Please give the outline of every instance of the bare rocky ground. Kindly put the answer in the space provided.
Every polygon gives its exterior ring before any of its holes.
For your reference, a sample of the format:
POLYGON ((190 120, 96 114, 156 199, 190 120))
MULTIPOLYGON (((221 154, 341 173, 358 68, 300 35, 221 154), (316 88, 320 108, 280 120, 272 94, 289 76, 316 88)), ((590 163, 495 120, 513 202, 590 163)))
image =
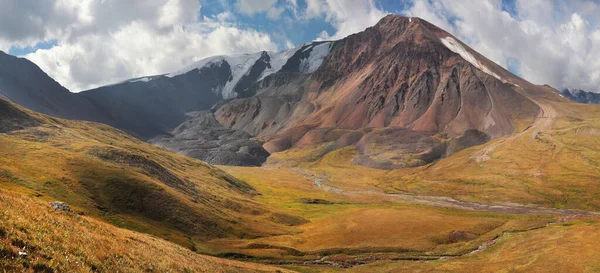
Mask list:
POLYGON ((161 136, 151 139, 150 143, 163 147, 184 155, 199 159, 211 164, 220 165, 255 166, 261 166, 270 154, 264 149, 260 143, 252 139, 251 135, 243 131, 239 130, 224 128, 216 121, 213 114, 209 111, 194 113, 194 116, 171 132, 171 135, 161 136))

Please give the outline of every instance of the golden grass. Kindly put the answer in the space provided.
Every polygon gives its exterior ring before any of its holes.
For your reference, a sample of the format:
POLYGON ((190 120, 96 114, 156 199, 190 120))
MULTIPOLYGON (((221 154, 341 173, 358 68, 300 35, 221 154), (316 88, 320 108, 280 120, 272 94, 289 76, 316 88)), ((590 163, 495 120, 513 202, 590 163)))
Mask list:
POLYGON ((269 266, 228 260, 197 254, 180 246, 152 236, 118 228, 91 218, 67 212, 55 211, 46 204, 21 195, 0 190, 0 270, 7 272, 282 272, 286 270, 269 266), (24 251, 27 255, 18 255, 24 251))
MULTIPOLYGON (((600 251, 600 246, 596 243, 600 238, 600 224, 597 220, 588 218, 528 232, 513 234, 501 237, 498 241, 483 252, 458 258, 445 260, 416 262, 410 261, 397 262, 383 261, 353 268, 343 272, 480 272, 538 272, 542 273, 561 272, 600 272, 600 261, 597 256, 600 251)), ((338 272, 334 269, 324 269, 320 272, 338 272)), ((312 271, 311 268, 298 268, 302 271, 312 271)))
MULTIPOLYGON (((223 167, 227 172, 246 181, 261 193, 256 200, 274 207, 282 209, 288 213, 300 216, 311 222, 297 226, 298 233, 246 240, 228 239, 217 239, 210 242, 219 248, 260 258, 266 258, 278 260, 309 260, 328 255, 346 255, 359 256, 366 253, 377 256, 381 253, 386 256, 403 257, 417 255, 454 255, 467 252, 476 248, 479 244, 496 236, 507 230, 519 230, 542 226, 551 221, 552 216, 531 216, 470 212, 408 204, 400 200, 373 194, 344 194, 320 189, 315 187, 311 179, 304 177, 292 169, 273 167, 254 168, 240 167, 223 167), (303 198, 326 200, 335 204, 308 204, 301 202, 303 198)), ((359 176, 358 180, 349 179, 347 183, 363 183, 359 176)))
MULTIPOLYGON (((34 228, 12 229, 2 244, 11 258, 17 250, 12 243, 14 237, 37 247, 26 262, 29 267, 43 262, 48 253, 36 254, 54 240, 60 243, 55 253, 69 253, 71 259, 90 268, 108 263, 143 270, 174 271, 174 264, 190 265, 190 270, 212 270, 186 261, 199 256, 211 261, 226 261, 197 255, 159 239, 139 234, 131 236, 156 247, 149 254, 138 251, 143 244, 126 238, 135 232, 117 229, 90 218, 54 212, 39 204, 41 216, 19 210, 18 205, 59 200, 69 203, 76 211, 123 227, 156 235, 204 253, 233 255, 241 254, 276 262, 306 261, 324 258, 357 261, 364 258, 400 259, 418 256, 461 255, 506 231, 542 227, 556 217, 499 214, 427 207, 376 194, 348 194, 316 188, 313 179, 302 174, 316 175, 326 180, 327 185, 350 191, 380 190, 427 195, 449 196, 461 200, 488 203, 509 202, 594 210, 600 209, 600 152, 600 119, 587 118, 578 110, 567 105, 564 114, 555 120, 551 131, 526 134, 500 146, 491 153, 489 161, 479 162, 472 156, 478 151, 503 139, 477 147, 473 147, 430 165, 391 171, 376 170, 354 165, 350 161, 358 154, 350 147, 327 153, 327 144, 305 150, 294 150, 273 155, 268 166, 263 168, 221 167, 238 179, 200 161, 183 157, 141 142, 107 126, 39 117, 45 122, 42 126, 0 135, 0 187, 31 196, 34 201, 2 192, 0 197, 18 200, 4 214, 34 228), (87 227, 95 237, 74 239, 81 249, 60 236, 81 233, 83 229, 50 232, 52 226, 45 227, 38 234, 51 234, 47 238, 25 230, 35 230, 35 220, 55 217, 87 227), (116 151, 134 156, 146 165, 125 166, 120 160, 108 161, 94 155, 98 152, 116 151), (152 254, 161 257, 160 249, 163 245, 174 258, 152 259, 152 254), (301 200, 320 200, 330 204, 312 204, 301 200), (173 177, 183 185, 170 185, 167 181, 173 177), (160 167, 158 173, 147 170, 148 165, 160 167), (177 257, 170 249, 185 250, 177 257), (100 244, 98 251, 86 246, 100 244)), ((583 232, 590 232, 593 239, 600 235, 591 229, 598 228, 596 221, 576 221, 574 226, 558 226, 506 236, 484 253, 449 260, 426 262, 380 262, 354 268, 355 272, 451 271, 472 272, 485 267, 490 272, 517 270, 534 272, 543 268, 543 264, 557 260, 557 269, 567 269, 571 261, 560 260, 559 251, 577 251, 576 244, 585 245, 581 259, 570 257, 572 261, 581 261, 583 265, 573 268, 590 271, 599 267, 591 259, 595 246, 589 246, 583 232), (536 240, 548 241, 538 248, 536 240), (511 255, 513 248, 519 255, 511 255)), ((45 262, 60 271, 71 271, 70 264, 45 262)), ((3 266, 20 269, 24 260, 16 258, 3 266)), ((304 271, 322 270, 327 268, 289 266, 304 271)), ((589 108, 592 116, 600 114, 598 108, 589 108)), ((117 268, 106 267, 107 272, 117 268)))
POLYGON ((61 120, 34 113, 13 105, 17 109, 41 121, 39 126, 29 128, 0 135, 0 188, 10 187, 13 191, 22 192, 49 201, 59 200, 65 202, 78 212, 110 222, 118 226, 156 235, 188 247, 209 251, 202 245, 207 239, 228 237, 239 238, 277 235, 292 232, 290 227, 272 220, 272 214, 282 214, 253 200, 256 191, 242 181, 236 179, 217 168, 200 161, 175 154, 136 139, 108 126, 87 122, 61 120))
MULTIPOLYGON (((491 152, 489 160, 480 163, 474 155, 484 148, 504 140, 498 139, 484 145, 470 148, 426 166, 389 171, 375 170, 353 165, 350 160, 358 154, 350 147, 331 152, 318 161, 295 163, 313 172, 329 178, 329 184, 347 190, 362 190, 377 187, 385 191, 425 195, 448 196, 461 200, 484 203, 512 202, 542 206, 600 211, 600 118, 600 107, 551 102, 555 109, 560 109, 558 116, 553 120, 549 131, 544 129, 534 130, 504 143, 491 152)), ((597 219, 589 218, 585 220, 505 236, 483 253, 447 260, 424 262, 407 261, 397 262, 383 261, 353 268, 350 272, 600 272, 600 264, 595 256, 599 249, 594 243, 600 235, 597 219)), ((391 200, 374 200, 362 195, 362 198, 345 198, 353 212, 347 210, 331 211, 330 215, 313 220, 308 224, 298 227, 312 232, 282 236, 279 241, 267 237, 260 241, 273 240, 277 244, 307 249, 345 243, 354 247, 364 247, 365 243, 377 242, 379 234, 369 237, 373 231, 363 225, 379 224, 389 239, 386 244, 400 246, 403 238, 393 236, 401 230, 393 225, 395 216, 403 214, 396 212, 386 213, 388 209, 403 210, 392 206, 386 207, 382 204, 391 200), (379 203, 377 208, 368 207, 363 203, 379 203), (390 221, 384 220, 380 217, 368 218, 379 213, 390 221), (325 238, 335 238, 328 242, 325 238)), ((424 238, 414 233, 409 224, 405 233, 415 241, 406 240, 404 246, 428 246, 430 250, 421 253, 461 253, 461 249, 451 244, 432 246, 423 242, 432 242, 429 232, 424 238)), ((536 223, 532 218, 530 222, 509 220, 498 214, 482 213, 487 217, 498 220, 503 219, 505 224, 485 235, 501 234, 503 230, 521 230, 543 225, 541 221, 536 223)), ((426 229, 419 225, 439 223, 434 217, 441 211, 436 209, 412 207, 406 213, 415 212, 414 217, 420 217, 425 221, 412 223, 415 229, 426 229)), ((343 271, 327 267, 309 267, 289 266, 300 271, 313 272, 343 271)), ((300 158, 301 151, 294 151, 294 155, 288 153, 276 154, 274 158, 300 158)), ((468 213, 457 213, 464 218, 448 220, 452 226, 473 216, 468 213)), ((518 123, 518 131, 525 129, 530 121, 518 123)), ((446 216, 456 216, 457 212, 446 212, 446 216)), ((274 160, 275 166, 287 166, 274 160)), ((257 185, 252 180, 247 179, 253 185, 257 185)))
POLYGON ((449 237, 452 232, 462 232, 471 234, 475 237, 482 235, 505 223, 501 220, 485 218, 466 217, 447 215, 428 209, 410 208, 378 208, 342 209, 338 212, 332 212, 332 216, 317 220, 302 226, 303 233, 296 235, 288 235, 258 239, 257 242, 293 248, 305 252, 310 252, 331 249, 346 249, 350 252, 354 250, 391 248, 397 251, 424 252, 434 249, 436 246, 450 241, 449 237))

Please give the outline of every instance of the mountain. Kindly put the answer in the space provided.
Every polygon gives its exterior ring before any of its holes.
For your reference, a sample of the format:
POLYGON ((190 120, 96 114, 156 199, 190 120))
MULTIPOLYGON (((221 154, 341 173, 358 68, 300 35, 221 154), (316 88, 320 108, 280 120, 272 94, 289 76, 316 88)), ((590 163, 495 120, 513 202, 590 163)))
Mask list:
POLYGON ((18 104, 35 111, 58 117, 72 119, 94 120, 100 122, 106 123, 109 121, 99 113, 91 102, 83 98, 75 96, 57 82, 51 78, 36 65, 28 60, 23 58, 18 58, 4 53, 0 50, 0 98, 10 100, 18 104))
POLYGON ((123 130, 141 139, 152 141, 177 151, 215 164, 236 165, 261 165, 265 160, 269 153, 261 147, 261 143, 251 139, 247 133, 226 128, 200 128, 196 126, 194 132, 210 130, 215 132, 196 135, 188 133, 191 129, 187 129, 184 137, 180 124, 186 121, 193 113, 209 109, 218 102, 236 97, 252 97, 252 87, 255 83, 272 74, 284 71, 302 74, 312 73, 318 68, 335 43, 329 42, 314 42, 281 52, 263 52, 233 56, 217 56, 204 59, 176 73, 138 78, 74 94, 63 87, 28 60, 0 53, 0 97, 17 103, 35 111, 62 118, 100 122, 123 130), (233 134, 227 146, 216 140, 224 134, 233 134), (171 139, 174 133, 180 135, 171 139))
POLYGON ((20 77, 5 90, 27 90, 5 93, 11 100, 42 112, 66 118, 98 121, 124 130, 140 138, 184 154, 219 164, 262 164, 269 153, 298 149, 307 151, 303 158, 319 158, 333 150, 354 145, 361 154, 352 160, 357 164, 389 169, 421 165, 452 154, 459 150, 510 134, 519 121, 533 118, 543 110, 533 96, 549 96, 554 100, 562 100, 559 96, 522 80, 479 54, 446 32, 421 19, 389 15, 367 30, 333 42, 315 42, 282 52, 263 52, 233 56, 217 56, 204 59, 176 73, 139 78, 75 94, 70 93, 49 78, 34 65, 24 60, 8 56, 9 60, 35 72, 7 71, 2 78, 11 78, 10 72, 20 77), (25 74, 36 72, 41 81, 32 81, 36 87, 18 89, 28 84, 25 74), (213 114, 194 115, 193 112, 210 110, 213 114))
POLYGON ((318 67, 334 44, 330 42, 315 42, 282 52, 263 52, 233 56, 219 56, 203 59, 189 67, 175 73, 131 79, 123 82, 73 94, 52 79, 34 64, 25 59, 0 53, 0 97, 10 100, 35 111, 63 118, 85 120, 100 122, 122 129, 142 139, 148 139, 168 132, 187 119, 186 113, 210 109, 218 101, 235 97, 249 96, 247 88, 268 75, 281 71, 294 71, 300 73, 311 73, 318 67))
POLYGON ((565 89, 561 91, 561 94, 566 97, 573 101, 581 103, 592 104, 600 104, 600 94, 586 91, 578 89, 565 89))
MULTIPOLYGON (((139 78, 75 94, 70 93, 49 78, 34 65, 25 60, 8 57, 35 72, 48 89, 41 94, 29 92, 10 92, 10 99, 41 112, 62 117, 102 122, 169 149, 216 164, 238 164, 261 165, 270 153, 297 150, 306 151, 297 161, 317 159, 334 150, 349 146, 356 147, 360 155, 353 159, 356 164, 387 169, 423 165, 461 150, 513 133, 519 121, 533 118, 543 111, 536 97, 554 100, 563 100, 551 90, 526 82, 482 56, 443 30, 421 19, 389 15, 367 30, 334 42, 315 42, 282 52, 263 52, 233 56, 217 56, 204 59, 175 73, 139 78), (54 102, 66 104, 48 107, 54 102), (194 113, 209 110, 199 115, 194 113)), ((12 84, 14 91, 26 85, 25 73, 15 72, 22 79, 12 84)))
POLYGON ((144 139, 155 137, 169 132, 187 119, 186 113, 210 109, 216 102, 226 99, 249 96, 248 88, 261 79, 271 74, 281 71, 295 71, 301 73, 309 73, 318 67, 324 55, 328 53, 332 44, 328 42, 316 42, 281 52, 263 52, 233 56, 217 56, 204 59, 186 68, 174 73, 133 79, 112 85, 101 87, 76 94, 77 97, 84 98, 90 101, 111 120, 110 125, 124 130, 144 139))
POLYGON ((448 33, 421 19, 389 15, 374 26, 336 42, 320 67, 311 74, 301 74, 284 71, 268 76, 247 90, 255 96, 232 99, 217 108, 214 117, 224 127, 248 132, 264 143, 264 148, 271 153, 289 150, 304 150, 301 161, 319 158, 334 150, 354 145, 361 154, 352 160, 359 165, 389 169, 422 165, 452 154, 462 149, 513 133, 518 122, 536 117, 542 110, 534 97, 542 97, 554 100, 564 100, 551 91, 524 81, 476 52, 448 33))

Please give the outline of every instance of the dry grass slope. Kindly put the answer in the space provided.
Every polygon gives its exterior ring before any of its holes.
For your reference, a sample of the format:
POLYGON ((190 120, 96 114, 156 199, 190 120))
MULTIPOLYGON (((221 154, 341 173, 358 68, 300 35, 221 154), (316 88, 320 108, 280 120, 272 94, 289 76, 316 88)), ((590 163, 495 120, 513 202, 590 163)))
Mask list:
MULTIPOLYGON (((453 259, 420 262, 408 261, 395 262, 385 261, 355 267, 349 270, 343 270, 343 272, 462 272, 468 273, 473 272, 491 273, 496 272, 551 273, 574 272, 600 272, 600 263, 597 257, 600 247, 596 242, 600 239, 600 224, 597 219, 583 219, 571 221, 541 229, 528 232, 504 236, 485 251, 475 254, 453 259)), ((342 272, 331 268, 304 268, 300 267, 296 270, 307 272, 342 272)))
POLYGON ((22 195, 0 190, 0 271, 9 272, 237 272, 283 272, 287 270, 269 266, 228 260, 197 254, 180 246, 155 237, 115 227, 97 220, 70 212, 56 211, 46 204, 22 195))
POLYGON ((103 219, 118 226, 159 236, 191 248, 211 252, 202 245, 206 240, 217 238, 252 238, 290 233, 290 227, 273 221, 273 214, 280 215, 281 211, 273 211, 268 207, 252 200, 256 192, 252 187, 220 170, 201 161, 181 156, 138 140, 111 127, 94 123, 62 120, 31 112, 13 104, 0 100, 2 123, 5 132, 0 134, 0 185, 49 201, 59 200, 67 203, 79 213, 103 219))

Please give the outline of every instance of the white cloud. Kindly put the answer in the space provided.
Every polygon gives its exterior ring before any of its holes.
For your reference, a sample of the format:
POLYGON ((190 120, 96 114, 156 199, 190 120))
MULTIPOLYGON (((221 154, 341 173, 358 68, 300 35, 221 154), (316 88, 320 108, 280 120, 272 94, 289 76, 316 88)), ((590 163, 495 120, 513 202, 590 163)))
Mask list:
POLYGON ((223 12, 216 15, 217 20, 224 22, 229 21, 231 21, 235 19, 235 16, 230 12, 223 12))
POLYGON ((289 50, 289 49, 293 49, 295 46, 291 41, 287 40, 285 42, 285 48, 289 50))
POLYGON ((376 5, 374 0, 306 0, 307 7, 304 15, 308 18, 315 18, 324 17, 325 21, 329 22, 336 29, 336 33, 331 36, 326 33, 320 32, 318 39, 340 39, 352 34, 365 30, 366 28, 375 24, 388 13, 382 10, 376 5))
POLYGON ((270 9, 276 4, 277 0, 237 0, 237 2, 236 6, 239 12, 249 15, 252 15, 256 13, 266 12, 270 9))
POLYGON ((318 36, 317 40, 326 40, 330 39, 330 35, 327 33, 328 32, 324 30, 320 32, 318 36))
MULTIPOLYGON (((237 0, 236 7, 239 12, 247 15, 252 16, 258 13, 266 13, 267 18, 274 20, 280 19, 282 14, 285 9, 283 6, 276 6, 278 0, 237 0)), ((287 1, 287 7, 293 11, 297 6, 297 2, 291 2, 287 1)))
POLYGON ((412 7, 404 12, 408 15, 421 17, 445 29, 465 42, 481 53, 502 66, 507 67, 509 58, 518 59, 520 64, 519 75, 536 84, 549 84, 557 88, 579 88, 590 91, 600 92, 600 32, 597 28, 600 23, 596 15, 600 9, 595 2, 580 0, 517 0, 515 4, 516 14, 512 15, 502 10, 502 0, 480 0, 476 1, 456 0, 414 0, 412 7))
POLYGON ((40 3, 54 3, 39 9, 31 9, 28 1, 10 0, 2 0, 0 4, 0 23, 25 24, 21 32, 15 32, 4 26, 0 28, 0 45, 5 49, 10 45, 31 45, 51 39, 58 41, 58 45, 50 49, 37 51, 24 56, 37 64, 52 77, 72 91, 79 91, 140 76, 173 72, 202 58, 214 55, 253 52, 264 50, 277 50, 277 46, 267 34, 250 29, 243 29, 231 22, 235 17, 229 12, 222 13, 210 18, 200 16, 200 3, 196 0, 146 0, 142 1, 96 0, 66 0, 40 1, 40 3), (26 6, 21 14, 30 14, 30 19, 24 19, 19 16, 14 16, 8 19, 1 16, 11 14, 4 10, 6 1, 12 2, 12 6, 26 6), (47 25, 37 23, 39 21, 47 21, 47 25))
POLYGON ((284 8, 282 7, 271 7, 267 12, 267 17, 272 20, 279 19, 281 15, 284 11, 284 8))

